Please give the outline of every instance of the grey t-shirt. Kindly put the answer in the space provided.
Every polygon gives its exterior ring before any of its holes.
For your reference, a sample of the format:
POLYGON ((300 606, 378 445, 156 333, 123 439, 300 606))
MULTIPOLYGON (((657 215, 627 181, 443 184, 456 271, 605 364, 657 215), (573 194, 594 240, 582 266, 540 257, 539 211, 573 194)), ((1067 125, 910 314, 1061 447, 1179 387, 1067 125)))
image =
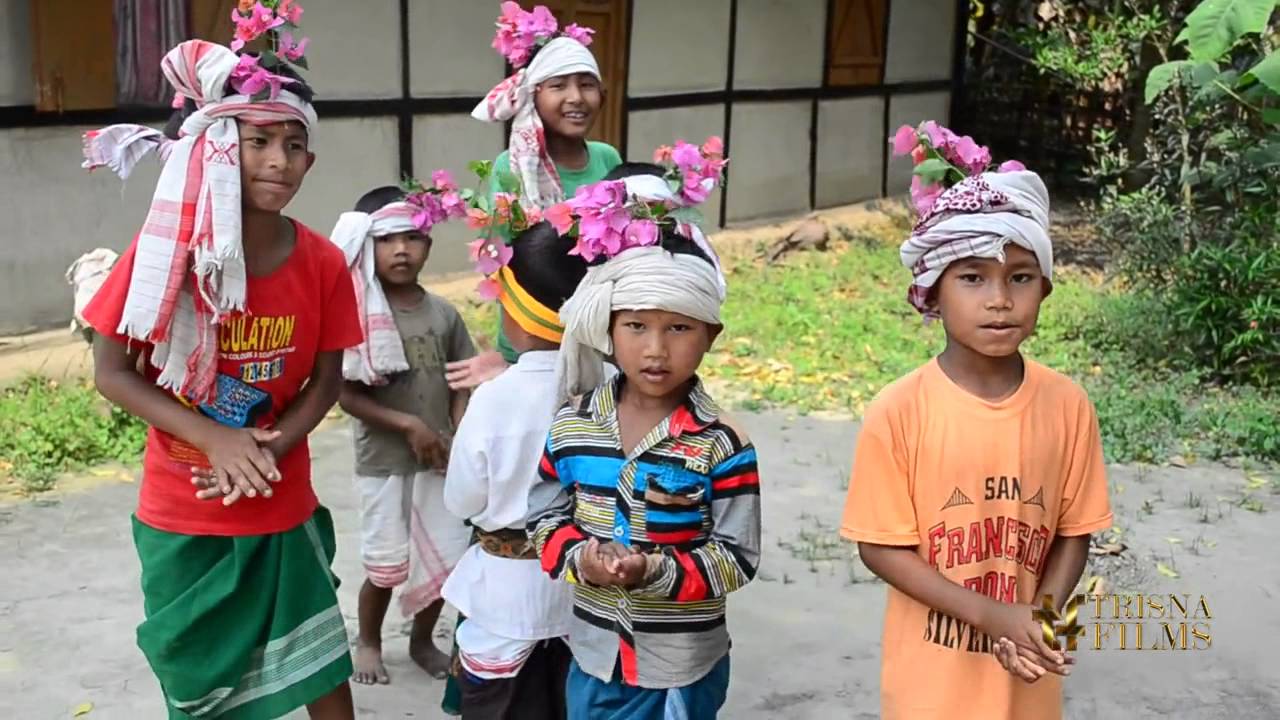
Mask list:
MULTIPOLYGON (((455 429, 450 416, 453 394, 445 379, 445 363, 471 358, 476 351, 460 314, 447 300, 427 292, 417 307, 409 309, 394 308, 394 318, 403 343, 410 370, 391 377, 386 385, 366 389, 372 399, 384 407, 418 416, 430 428, 443 436, 451 437, 455 429)), ((408 475, 428 469, 418 462, 404 436, 399 433, 377 428, 356 419, 354 423, 355 473, 364 476, 408 475)))

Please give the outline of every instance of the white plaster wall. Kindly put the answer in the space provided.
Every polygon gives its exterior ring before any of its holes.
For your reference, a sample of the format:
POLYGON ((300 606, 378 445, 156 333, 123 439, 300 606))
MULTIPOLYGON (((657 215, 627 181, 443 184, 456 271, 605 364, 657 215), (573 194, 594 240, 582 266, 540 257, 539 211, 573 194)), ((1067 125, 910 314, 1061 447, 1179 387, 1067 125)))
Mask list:
MULTIPOLYGON (((723 136, 724 106, 719 104, 664 110, 637 111, 630 114, 628 124, 628 156, 625 160, 643 162, 651 161, 653 152, 659 146, 672 144, 679 139, 699 144, 712 135, 723 136)), ((705 228, 712 229, 718 227, 723 192, 717 189, 701 207, 705 220, 705 228)))
MULTIPOLYGON (((897 95, 890 98, 889 117, 889 133, 890 137, 902 125, 906 124, 914 126, 926 120, 933 120, 945 125, 949 124, 949 112, 950 94, 946 92, 932 93, 897 95)), ((894 157, 890 155, 887 177, 887 192, 891 195, 905 193, 910 189, 912 163, 909 157, 894 157)))
POLYGON ((817 86, 821 84, 824 41, 826 29, 826 0, 740 0, 738 10, 734 76, 735 89, 762 89, 817 86))
POLYGON ((628 87, 628 94, 633 97, 679 93, 724 90, 727 75, 730 11, 730 0, 637 0, 633 8, 628 87))
POLYGON ((495 30, 494 23, 499 11, 498 3, 473 0, 413 0, 409 5, 410 85, 412 94, 416 97, 483 95, 502 79, 505 67, 503 60, 489 45, 495 30))
POLYGON ((327 235, 341 213, 352 209, 359 197, 374 187, 399 183, 398 124, 394 117, 322 120, 314 149, 317 159, 298 194, 286 212, 323 235, 327 235))
POLYGON ((804 211, 808 209, 810 103, 802 101, 778 103, 743 103, 734 105, 729 152, 730 168, 727 192, 727 220, 731 223, 804 211))
POLYGON ((0 333, 10 333, 66 322, 70 317, 72 296, 63 276, 68 265, 81 254, 98 246, 123 251, 139 229, 159 174, 159 164, 152 159, 144 160, 124 188, 116 176, 104 169, 90 175, 81 169, 81 135, 90 127, 0 129, 0 214, 6 220, 0 233, 0 333))
POLYGON ((884 143, 881 138, 884 102, 883 98, 868 97, 820 102, 819 108, 816 183, 816 202, 819 207, 829 207, 880 196, 884 143))
MULTIPOLYGON (((125 185, 106 169, 89 174, 81 169, 81 134, 91 127, 53 127, 0 130, 0 207, 0 216, 8 219, 0 233, 0 334, 64 323, 71 315, 71 293, 62 276, 72 260, 97 246, 123 250, 137 233, 145 216, 160 171, 153 157, 143 161, 125 185)), ((351 208, 362 193, 379 184, 393 183, 399 178, 395 119, 343 119, 324 122, 317 147, 317 162, 287 213, 326 235, 340 212, 351 208)))
MULTIPOLYGON (((461 187, 478 187, 474 176, 466 167, 473 160, 493 160, 503 149, 505 142, 502 125, 479 122, 464 114, 449 115, 424 115, 415 117, 413 159, 415 174, 425 182, 429 182, 430 173, 437 168, 448 169, 461 187)), ((450 222, 432 232, 433 248, 426 270, 428 274, 444 273, 468 270, 471 266, 467 253, 466 243, 473 239, 473 235, 462 222, 450 222)))
POLYGON ((310 70, 303 74, 316 90, 317 100, 397 98, 401 96, 401 66, 399 5, 397 0, 307 0, 301 24, 302 35, 312 39, 306 54, 310 70))
POLYGON ((889 13, 889 33, 886 57, 885 82, 890 83, 946 79, 951 77, 955 24, 955 0, 893 0, 889 13))
POLYGON ((30 0, 0 0, 0 106, 27 105, 34 103, 34 84, 32 68, 32 49, 30 35, 30 0))

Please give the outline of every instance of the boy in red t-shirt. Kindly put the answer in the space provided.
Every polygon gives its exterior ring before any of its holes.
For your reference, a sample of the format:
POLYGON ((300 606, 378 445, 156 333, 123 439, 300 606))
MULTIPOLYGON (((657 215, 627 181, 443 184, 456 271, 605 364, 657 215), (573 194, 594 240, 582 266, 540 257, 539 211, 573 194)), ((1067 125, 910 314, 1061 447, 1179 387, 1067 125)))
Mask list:
POLYGON ((330 566, 335 548, 333 524, 312 489, 307 437, 339 397, 342 351, 362 340, 351 281, 342 252, 320 235, 281 214, 314 161, 308 139, 316 121, 308 87, 295 77, 272 99, 254 101, 235 73, 249 58, 204 41, 187 41, 167 54, 162 69, 187 102, 178 115, 182 136, 165 140, 147 128, 116 126, 88 135, 88 167, 107 164, 126 175, 150 143, 166 148, 165 164, 146 224, 83 314, 97 334, 94 350, 96 386, 106 398, 150 424, 133 535, 140 562, 145 619, 137 631, 138 641, 164 691, 169 717, 279 717, 305 705, 313 718, 352 719, 351 660, 330 566))

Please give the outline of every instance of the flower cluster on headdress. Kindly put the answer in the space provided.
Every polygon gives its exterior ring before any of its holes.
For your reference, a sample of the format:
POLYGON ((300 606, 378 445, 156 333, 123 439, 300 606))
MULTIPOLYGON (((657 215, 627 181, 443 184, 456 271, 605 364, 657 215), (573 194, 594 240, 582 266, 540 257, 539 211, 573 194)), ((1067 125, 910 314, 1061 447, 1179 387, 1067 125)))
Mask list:
POLYGON ((498 28, 491 46, 510 63, 513 68, 520 69, 528 63, 535 49, 545 44, 557 36, 567 36, 586 46, 591 44, 595 30, 574 24, 568 25, 561 31, 554 16, 547 7, 539 5, 528 11, 523 10, 517 2, 502 2, 500 15, 496 23, 498 28))
POLYGON ((466 216, 468 198, 472 191, 459 189, 449 172, 440 168, 431 174, 432 184, 428 186, 414 178, 406 178, 401 185, 406 194, 404 202, 414 207, 415 211, 411 221, 424 233, 429 233, 434 226, 452 219, 460 219, 466 216))
POLYGON ((293 39, 304 10, 296 0, 238 0, 237 6, 231 10, 231 18, 235 25, 235 35, 230 48, 238 54, 249 43, 264 35, 269 37, 269 48, 256 55, 242 55, 229 80, 232 87, 238 93, 251 96, 255 101, 274 100, 284 86, 296 81, 272 71, 290 63, 306 70, 308 66, 305 53, 309 38, 293 39))
POLYGON ((715 187, 722 183, 727 160, 723 155, 723 141, 718 137, 711 137, 699 147, 679 140, 674 147, 661 147, 655 152, 654 161, 666 168, 664 177, 674 197, 673 202, 648 201, 629 195, 622 180, 600 182, 578 188, 573 198, 547 209, 544 215, 560 234, 576 237, 576 245, 570 253, 591 262, 600 257, 611 258, 630 248, 655 245, 659 242, 662 225, 701 224, 702 218, 695 206, 706 200, 715 187))
POLYGON ((464 201, 467 228, 478 232, 478 237, 469 243, 469 255, 478 273, 484 276, 476 289, 483 300, 497 300, 499 293, 499 284, 495 276, 502 267, 508 264, 513 256, 513 250, 507 243, 507 238, 512 238, 544 219, 537 207, 523 204, 518 193, 519 181, 514 174, 496 169, 490 161, 478 161, 470 164, 470 168, 477 177, 480 188, 488 187, 492 177, 496 179, 499 189, 491 198, 486 193, 463 189, 460 194, 464 201))
MULTIPOLYGON (((940 195, 948 188, 971 176, 987 171, 993 162, 988 147, 979 145, 969 136, 961 136, 933 121, 926 121, 916 127, 902 125, 892 139, 894 156, 910 155, 914 164, 913 177, 910 190, 913 203, 920 217, 926 216, 940 195)), ((1020 161, 1010 160, 999 165, 996 172, 1004 172, 1026 170, 1020 161)))

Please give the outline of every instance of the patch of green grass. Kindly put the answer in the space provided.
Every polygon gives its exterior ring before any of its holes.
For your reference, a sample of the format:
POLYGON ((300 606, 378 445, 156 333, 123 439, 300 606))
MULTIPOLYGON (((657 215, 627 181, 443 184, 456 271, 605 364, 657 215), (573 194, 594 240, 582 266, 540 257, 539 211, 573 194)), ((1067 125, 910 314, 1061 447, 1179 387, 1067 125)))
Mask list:
MULTIPOLYGON (((703 366, 703 374, 715 381, 729 403, 750 410, 784 406, 803 412, 822 410, 859 414, 882 387, 922 364, 942 349, 945 339, 939 322, 926 326, 904 299, 910 275, 899 264, 896 244, 857 237, 850 243, 837 243, 831 252, 795 254, 776 266, 747 258, 729 262, 730 297, 724 310, 726 330, 703 366)), ((1078 380, 1086 388, 1097 409, 1107 460, 1114 462, 1160 462, 1175 453, 1210 457, 1245 456, 1280 462, 1280 429, 1274 408, 1280 405, 1280 395, 1273 391, 1207 386, 1196 373, 1138 362, 1135 350, 1176 340, 1163 336, 1161 323, 1140 300, 1107 287, 1096 277, 1065 270, 1056 275, 1054 292, 1042 306, 1036 333, 1023 347, 1027 355, 1078 380)))
POLYGON ((28 492, 36 492, 51 489, 58 474, 109 461, 136 462, 141 456, 145 440, 146 426, 139 420, 103 400, 87 381, 59 381, 33 376, 0 391, 0 474, 7 474, 18 480, 28 492))

